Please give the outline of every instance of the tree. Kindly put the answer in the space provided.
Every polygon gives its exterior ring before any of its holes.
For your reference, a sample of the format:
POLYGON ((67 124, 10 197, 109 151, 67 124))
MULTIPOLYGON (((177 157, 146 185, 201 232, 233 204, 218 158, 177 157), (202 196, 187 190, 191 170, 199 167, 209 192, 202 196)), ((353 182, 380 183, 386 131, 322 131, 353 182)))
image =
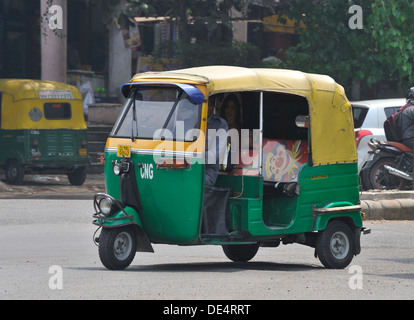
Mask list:
POLYGON ((127 17, 144 16, 164 16, 177 21, 179 36, 178 42, 165 42, 158 45, 152 54, 156 63, 163 63, 160 58, 177 57, 183 67, 187 67, 216 64, 235 65, 250 67, 255 66, 260 66, 260 50, 252 45, 233 41, 232 30, 232 22, 235 18, 230 17, 233 6, 238 11, 246 13, 249 1, 243 0, 128 0, 127 4, 121 14, 127 17), (191 41, 195 38, 196 42, 191 41))
POLYGON ((412 40, 412 25, 407 19, 414 10, 414 3, 410 0, 366 0, 344 1, 320 0, 283 0, 280 17, 284 14, 297 21, 299 40, 297 45, 287 50, 285 59, 287 67, 300 69, 304 71, 328 74, 349 89, 352 83, 362 82, 371 87, 381 82, 397 78, 402 86, 414 80, 413 65, 413 58, 410 52, 413 47, 412 40), (350 29, 350 20, 354 14, 348 10, 353 4, 361 7, 363 20, 362 29, 350 29), (303 21, 307 28, 299 29, 299 21, 303 21))
POLYGON ((240 11, 244 10, 248 5, 248 0, 127 0, 127 4, 122 13, 130 17, 135 16, 167 16, 178 21, 179 39, 185 43, 190 43, 191 37, 190 26, 192 25, 195 30, 206 28, 208 33, 209 38, 213 37, 220 38, 220 42, 225 42, 229 43, 232 39, 230 10, 233 7, 240 11))
POLYGON ((414 34, 414 27, 410 20, 414 11, 414 2, 410 0, 376 0, 372 5, 372 13, 368 18, 368 22, 371 27, 370 32, 372 38, 375 55, 379 65, 383 66, 388 73, 403 82, 413 83, 414 79, 414 58, 412 53, 414 48, 413 38, 414 34))

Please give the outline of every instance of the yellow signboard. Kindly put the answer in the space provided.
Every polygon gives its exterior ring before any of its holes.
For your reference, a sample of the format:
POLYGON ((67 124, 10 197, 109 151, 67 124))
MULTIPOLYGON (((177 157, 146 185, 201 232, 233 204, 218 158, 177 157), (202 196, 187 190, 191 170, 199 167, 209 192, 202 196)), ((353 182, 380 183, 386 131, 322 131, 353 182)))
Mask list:
POLYGON ((306 25, 301 21, 300 21, 298 26, 296 20, 292 19, 289 19, 287 16, 283 15, 279 17, 278 15, 273 15, 264 18, 263 23, 265 31, 270 31, 274 32, 294 34, 297 33, 301 29, 305 29, 306 25))

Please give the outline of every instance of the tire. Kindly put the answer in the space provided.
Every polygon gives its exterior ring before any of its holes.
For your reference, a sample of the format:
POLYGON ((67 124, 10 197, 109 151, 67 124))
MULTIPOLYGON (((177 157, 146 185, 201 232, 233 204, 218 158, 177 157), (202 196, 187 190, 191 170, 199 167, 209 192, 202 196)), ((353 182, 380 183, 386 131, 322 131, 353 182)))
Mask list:
POLYGON ((351 262, 355 253, 355 245, 353 232, 347 224, 341 221, 333 221, 328 224, 325 230, 319 232, 316 244, 316 253, 320 261, 326 268, 335 269, 342 269, 348 266, 351 262))
POLYGON ((371 180, 370 182, 369 175, 369 171, 367 170, 362 169, 360 173, 360 182, 362 187, 361 191, 362 189, 364 191, 372 189, 371 180))
POLYGON ((111 228, 103 228, 103 229, 99 238, 99 256, 102 263, 107 269, 114 270, 122 270, 128 267, 134 259, 137 247, 137 238, 133 226, 125 226, 127 227, 111 228))
POLYGON ((79 186, 83 184, 86 178, 87 174, 87 167, 80 167, 69 173, 67 175, 69 182, 73 185, 79 186))
POLYGON ((11 160, 6 162, 5 171, 6 182, 9 184, 17 185, 22 183, 24 175, 24 166, 19 164, 17 160, 11 160))
POLYGON ((222 247, 225 254, 229 259, 235 262, 246 262, 252 259, 256 254, 258 250, 259 246, 258 244, 246 244, 242 245, 223 245, 222 247))
POLYGON ((384 167, 384 165, 388 165, 396 168, 396 164, 393 158, 389 157, 384 158, 380 158, 375 164, 373 164, 371 169, 369 173, 369 178, 371 186, 374 189, 387 190, 391 189, 395 189, 399 190, 404 188, 406 184, 405 180, 389 173, 384 167))

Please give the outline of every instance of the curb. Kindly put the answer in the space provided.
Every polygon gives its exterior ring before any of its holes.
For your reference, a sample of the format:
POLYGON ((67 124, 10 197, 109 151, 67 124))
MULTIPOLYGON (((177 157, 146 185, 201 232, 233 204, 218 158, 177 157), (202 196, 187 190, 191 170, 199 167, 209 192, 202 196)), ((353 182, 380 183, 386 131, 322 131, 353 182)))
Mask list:
POLYGON ((414 220, 414 199, 396 199, 392 200, 383 200, 379 201, 369 200, 361 200, 361 211, 365 213, 365 220, 414 220))
POLYGON ((7 199, 20 200, 24 199, 47 200, 89 200, 93 201, 94 195, 96 193, 77 193, 63 194, 59 193, 31 194, 25 194, 21 193, 15 194, 5 194, 5 195, 0 192, 0 199, 7 199))
POLYGON ((362 192, 360 196, 362 209, 361 211, 365 213, 365 220, 414 220, 414 191, 408 191, 388 190, 386 191, 376 191, 362 192))

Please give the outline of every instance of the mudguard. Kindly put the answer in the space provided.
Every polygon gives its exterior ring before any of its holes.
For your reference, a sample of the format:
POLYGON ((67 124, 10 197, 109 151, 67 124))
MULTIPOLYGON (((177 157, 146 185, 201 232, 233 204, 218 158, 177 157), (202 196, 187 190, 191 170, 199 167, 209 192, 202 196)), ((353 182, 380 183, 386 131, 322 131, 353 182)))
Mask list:
POLYGON ((154 252, 151 242, 147 235, 143 229, 142 223, 137 212, 134 208, 130 207, 126 207, 121 210, 108 217, 103 217, 100 213, 95 213, 94 217, 97 219, 93 221, 93 224, 103 228, 115 228, 124 226, 129 225, 133 225, 136 232, 137 238, 137 252, 154 252))
POLYGON ((340 218, 342 220, 347 219, 352 221, 354 226, 360 228, 362 227, 361 205, 353 205, 352 203, 344 201, 345 202, 337 202, 331 203, 322 208, 313 208, 313 216, 314 222, 313 226, 312 231, 316 231, 325 229, 330 219, 336 218, 340 218))
POLYGON ((337 202, 331 203, 326 206, 322 208, 313 208, 313 212, 314 222, 313 231, 320 230, 324 230, 328 224, 330 220, 341 220, 347 223, 353 232, 354 236, 355 250, 355 255, 358 255, 361 251, 360 238, 361 234, 364 230, 362 221, 361 206, 359 205, 353 205, 352 203, 344 201, 345 202, 337 202))

